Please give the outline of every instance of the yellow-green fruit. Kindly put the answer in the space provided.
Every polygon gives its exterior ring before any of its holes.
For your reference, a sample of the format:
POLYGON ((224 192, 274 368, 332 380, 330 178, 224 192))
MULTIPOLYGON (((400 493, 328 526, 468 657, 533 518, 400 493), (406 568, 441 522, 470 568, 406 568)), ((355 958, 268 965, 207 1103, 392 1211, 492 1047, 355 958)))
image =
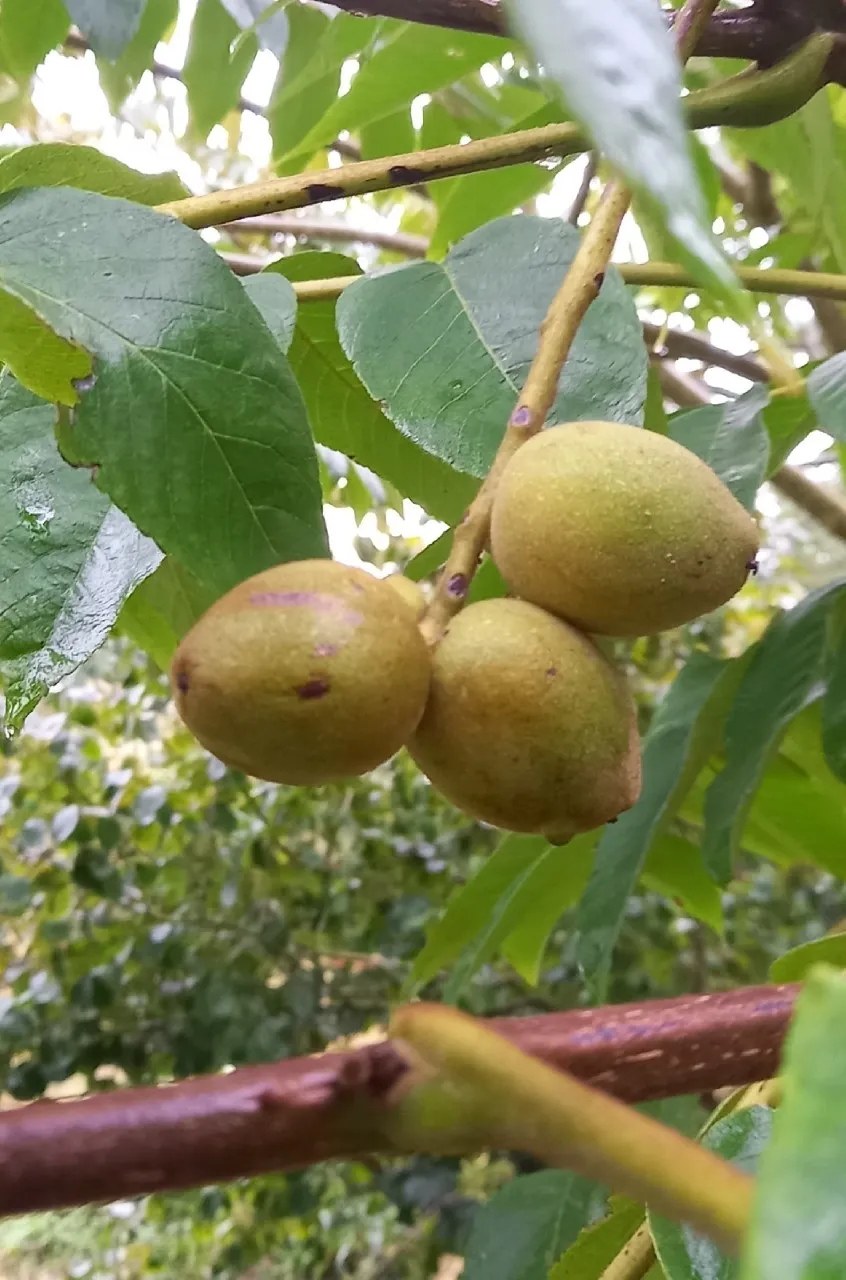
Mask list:
POLYGON ((420 619, 425 611, 426 607, 426 601, 422 590, 418 583, 400 574, 394 574, 384 579, 400 596, 412 610, 416 619, 420 619))
POLYGON ((171 679, 179 714, 201 743, 226 763, 256 777, 297 785, 313 785, 366 772, 391 756, 414 729, 424 709, 430 678, 430 658, 412 611, 396 590, 363 571, 323 559, 282 564, 244 581, 214 604, 182 641, 172 662, 171 679))
POLYGON ((631 636, 649 634, 681 625, 723 604, 743 586, 760 546, 757 525, 706 463, 671 439, 643 429, 605 422, 582 422, 549 428, 526 443, 506 465, 493 503, 491 541, 493 557, 511 591, 592 633, 631 636))
POLYGON ((447 632, 433 653, 431 690, 423 718, 407 744, 414 759, 439 790, 457 806, 481 820, 513 831, 542 832, 557 843, 611 820, 634 803, 640 790, 640 755, 634 708, 624 678, 603 656, 589 638, 536 606, 513 599, 493 599, 472 604, 450 622, 447 632))

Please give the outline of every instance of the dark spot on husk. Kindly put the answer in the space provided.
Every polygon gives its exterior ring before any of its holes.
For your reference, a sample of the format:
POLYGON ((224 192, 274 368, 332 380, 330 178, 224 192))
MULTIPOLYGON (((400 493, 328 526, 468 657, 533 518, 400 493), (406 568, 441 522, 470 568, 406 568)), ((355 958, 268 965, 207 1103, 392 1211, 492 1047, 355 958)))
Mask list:
POLYGON ((532 416, 530 408, 525 405, 519 405, 513 412, 510 419, 510 426, 518 428, 524 428, 530 426, 532 416))
POLYGON ((423 170, 401 165, 390 166, 389 175, 391 182, 400 185, 419 185, 426 181, 427 175, 423 170))
POLYGON ((190 687, 190 679, 188 671, 185 667, 181 667, 175 674, 175 683, 176 687, 181 694, 186 694, 190 687))
POLYGON ((605 272, 603 271, 596 274, 593 281, 597 294, 601 289, 605 279, 605 272))
POLYGON ((303 700, 311 700, 319 698, 323 696, 329 691, 330 687, 329 683, 325 678, 316 677, 297 687, 296 692, 298 697, 303 700))
POLYGON ((318 183, 313 183, 308 186, 308 195, 313 202, 319 202, 342 198, 345 194, 343 187, 335 185, 318 183))
POLYGON ((552 666, 547 669, 545 674, 549 678, 554 678, 557 674, 557 668, 554 666, 552 666))
POLYGON ((468 581, 464 574, 459 573, 453 575, 449 580, 447 587, 448 592, 453 598, 462 599, 466 596, 468 589, 468 581))

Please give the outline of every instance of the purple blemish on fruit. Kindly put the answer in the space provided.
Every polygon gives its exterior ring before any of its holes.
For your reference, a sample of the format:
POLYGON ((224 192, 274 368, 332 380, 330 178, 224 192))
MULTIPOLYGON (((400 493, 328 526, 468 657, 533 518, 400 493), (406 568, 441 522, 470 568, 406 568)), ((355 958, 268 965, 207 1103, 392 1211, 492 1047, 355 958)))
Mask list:
POLYGON ((177 688, 180 693, 185 694, 189 691, 190 681, 188 673, 185 668, 180 668, 175 675, 175 683, 177 688))
POLYGON ((96 384, 97 378, 93 371, 82 377, 71 379, 71 384, 76 392, 81 395, 93 389, 96 384))
POLYGON ((517 428, 524 428, 530 426, 532 416, 530 408, 525 405, 519 405, 512 414, 510 420, 510 426, 517 428))
POLYGON ((314 649, 314 654, 319 657, 332 657, 336 655, 342 647, 339 643, 321 642, 316 645, 314 649))
POLYGON ((304 684, 296 688, 296 692, 299 698, 303 700, 311 700, 319 698, 325 695, 329 690, 330 686, 328 681, 319 677, 311 679, 304 684))
POLYGON ((754 576, 757 576, 759 569, 759 564, 757 558, 754 557, 748 561, 746 565, 747 571, 754 576))
POLYGON ((462 599, 466 596, 468 589, 468 581, 464 574, 459 573, 453 575, 449 580, 447 587, 448 592, 453 598, 462 599))
POLYGON ((350 609, 343 600, 327 594, 303 591, 279 592, 254 592, 250 596, 250 604, 261 607, 298 607, 309 608, 318 613, 333 614, 341 621, 354 626, 363 622, 363 616, 360 612, 350 609))
POLYGON ((552 666, 547 669, 545 673, 548 678, 554 678, 557 674, 557 668, 554 666, 552 666))

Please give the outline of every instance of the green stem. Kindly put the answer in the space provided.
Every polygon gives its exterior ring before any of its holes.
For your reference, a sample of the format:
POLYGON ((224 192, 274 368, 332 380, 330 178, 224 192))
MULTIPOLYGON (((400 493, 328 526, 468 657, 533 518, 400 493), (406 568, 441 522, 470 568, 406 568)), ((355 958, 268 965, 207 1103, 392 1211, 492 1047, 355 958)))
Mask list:
MULTIPOLYGON (((339 168, 308 172, 158 205, 159 211, 174 216, 197 230, 246 217, 274 213, 379 191, 403 188, 425 182, 554 157, 562 159, 590 148, 590 142, 582 130, 571 122, 557 124, 401 155, 353 163, 339 168)), ((756 126, 783 118, 801 107, 824 83, 825 66, 834 38, 823 33, 811 37, 797 52, 770 70, 747 73, 688 95, 683 102, 691 130, 715 125, 756 126)))
MULTIPOLYGON (((739 266, 735 268, 737 276, 747 289, 755 293, 824 298, 837 301, 846 301, 846 275, 840 274, 773 268, 751 268, 739 266)), ((640 287, 680 287, 701 290, 702 284, 681 265, 667 262, 651 261, 640 264, 614 264, 626 283, 640 287)), ((337 298, 343 290, 361 278, 361 275, 300 282, 293 284, 298 298, 302 302, 337 298)))
POLYGON ((549 1165, 568 1168, 645 1202, 661 1213, 687 1223, 714 1239, 727 1253, 737 1253, 747 1226, 754 1184, 746 1174, 669 1128, 581 1082, 534 1059, 474 1019, 444 1006, 415 1004, 397 1010, 389 1029, 396 1048, 408 1058, 412 1070, 402 1079, 383 1120, 387 1137, 397 1149, 442 1153, 456 1150, 470 1136, 483 1147, 502 1146, 531 1153, 549 1165))

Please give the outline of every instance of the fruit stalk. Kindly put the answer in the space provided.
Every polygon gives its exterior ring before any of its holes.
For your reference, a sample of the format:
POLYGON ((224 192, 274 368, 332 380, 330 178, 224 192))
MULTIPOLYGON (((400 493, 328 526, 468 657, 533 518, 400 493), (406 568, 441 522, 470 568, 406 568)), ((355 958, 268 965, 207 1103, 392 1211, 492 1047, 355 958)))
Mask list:
POLYGON ((726 1252, 737 1253, 748 1222, 754 1183, 748 1176, 679 1133, 528 1056, 471 1017, 442 1006, 419 1004, 397 1010, 389 1030, 395 1046, 408 1057, 412 1070, 395 1087, 394 1104, 386 1110, 386 1133, 404 1150, 412 1138, 418 1151, 447 1149, 455 1129, 484 1136, 488 1144, 524 1151, 553 1166, 566 1167, 644 1201, 660 1212, 689 1224, 715 1240, 726 1252))
MULTIPOLYGON (((584 233, 578 249, 541 325, 538 347, 523 388, 485 481, 456 529, 451 550, 421 627, 425 638, 432 647, 440 641, 451 618, 463 607, 472 580, 488 540, 493 501, 504 468, 523 443, 541 430, 554 401, 561 372, 583 318, 600 291, 620 228, 632 198, 627 186, 616 178, 606 186, 597 210, 584 233)), ((679 58, 686 61, 718 0, 687 0, 674 24, 679 58)))
POLYGON ((492 505, 502 472, 516 451, 542 428, 555 397, 559 377, 582 318, 599 291, 630 196, 624 185, 614 182, 605 191, 595 216, 586 230, 576 254, 542 324, 538 348, 517 405, 513 411, 488 475, 455 531, 450 553, 421 626, 425 638, 430 645, 438 644, 451 618, 461 609, 489 536, 492 505))

